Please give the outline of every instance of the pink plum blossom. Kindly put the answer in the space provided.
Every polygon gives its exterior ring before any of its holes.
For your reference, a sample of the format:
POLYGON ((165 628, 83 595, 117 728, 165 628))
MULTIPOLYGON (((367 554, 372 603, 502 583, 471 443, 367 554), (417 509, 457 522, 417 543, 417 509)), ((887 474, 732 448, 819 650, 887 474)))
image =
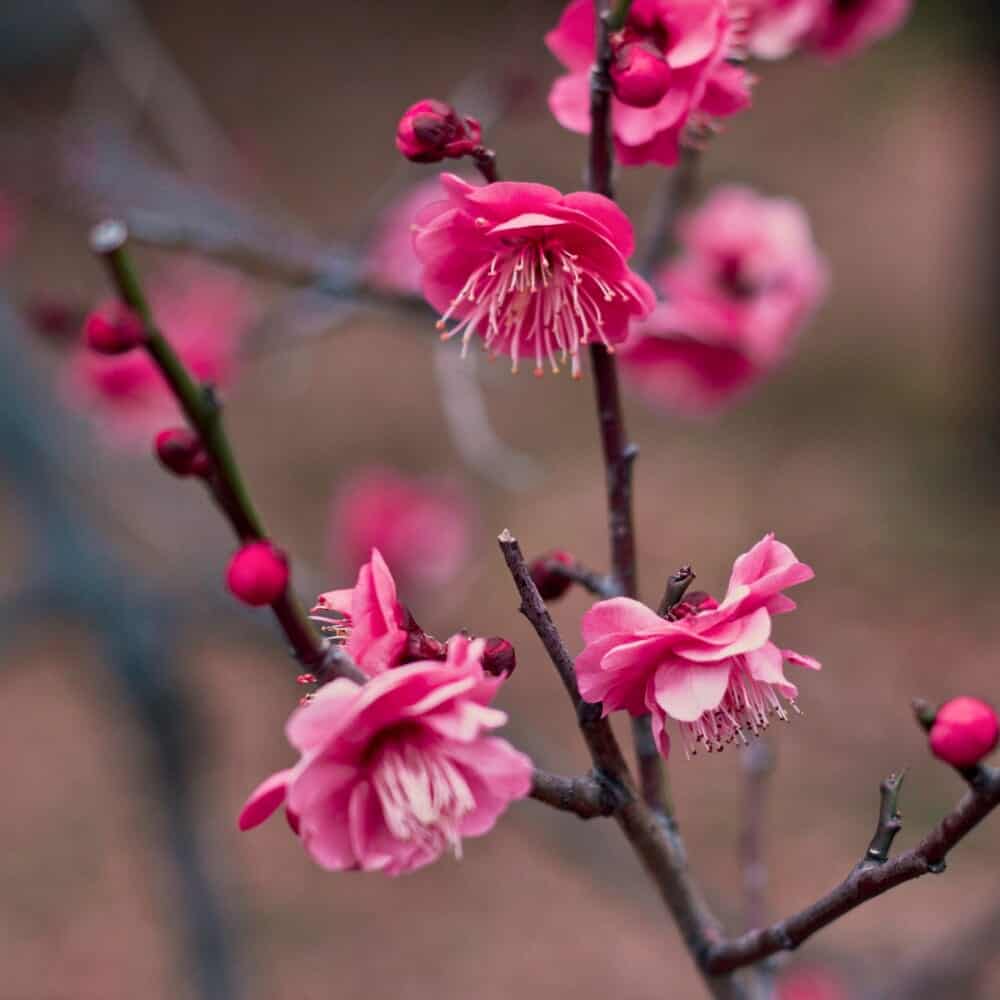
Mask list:
POLYGON ((790 199, 763 197, 744 187, 729 186, 718 189, 701 208, 679 224, 680 256, 665 266, 657 281, 667 300, 636 325, 620 353, 623 374, 650 403, 692 415, 718 410, 784 361, 793 341, 822 298, 827 285, 827 269, 815 246, 805 211, 790 199))
POLYGON ((368 563, 361 566, 354 588, 331 591, 319 595, 312 613, 334 629, 338 637, 345 637, 346 650, 362 670, 371 677, 380 674, 400 663, 407 645, 409 613, 398 601, 395 581, 379 550, 373 549, 368 563), (336 613, 336 620, 325 617, 328 612, 336 613))
MULTIPOLYGON (((734 28, 727 0, 633 0, 625 27, 613 41, 617 47, 640 43, 660 53, 669 68, 669 85, 663 98, 651 107, 632 107, 613 97, 611 114, 617 160, 628 166, 652 162, 670 166, 677 162, 680 143, 687 133, 699 133, 715 118, 732 115, 748 106, 750 78, 745 70, 726 61, 734 47, 734 28)), ((590 70, 595 58, 596 28, 594 0, 573 0, 564 10, 557 27, 546 35, 546 44, 568 72, 554 83, 548 98, 551 111, 562 126, 577 133, 590 133, 590 70)))
MULTIPOLYGON (((256 305, 247 283, 228 271, 182 262, 170 267, 151 282, 149 296, 154 317, 158 327, 196 378, 216 386, 225 386, 235 377, 238 342, 256 314, 256 305)), ((162 426, 177 423, 181 413, 168 387, 146 352, 138 349, 114 356, 96 354, 81 343, 71 356, 63 385, 69 403, 90 413, 112 443, 127 446, 145 445, 162 426)))
POLYGON ((781 58, 800 48, 808 48, 832 60, 849 56, 898 29, 910 11, 912 0, 750 0, 747 16, 746 42, 749 53, 763 59, 781 58))
POLYGON ((360 687, 347 679, 335 679, 291 715, 286 728, 287 740, 301 754, 298 763, 269 777, 251 794, 239 817, 240 829, 258 826, 283 804, 289 823, 314 861, 328 870, 360 869, 398 875, 432 863, 448 848, 460 857, 462 838, 487 834, 510 802, 529 794, 533 769, 529 758, 489 732, 506 723, 506 714, 489 706, 502 681, 485 676, 480 666, 484 641, 457 636, 450 639, 446 662, 415 662, 381 674, 360 687))
POLYGON ((365 561, 373 549, 379 550, 409 588, 440 587, 454 578, 468 560, 474 515, 471 504, 456 481, 408 477, 390 468, 369 467, 353 475, 340 489, 335 499, 331 520, 331 549, 336 561, 353 569, 365 561))
POLYGON ((686 753, 694 753, 698 745, 720 752, 727 744, 760 734, 773 715, 785 721, 787 713, 781 699, 794 705, 798 690, 783 674, 783 660, 815 670, 821 666, 816 660, 778 647, 771 640, 772 615, 793 610, 796 604, 781 591, 813 578, 813 569, 797 560, 792 550, 769 534, 735 561, 725 597, 720 604, 707 597, 685 601, 662 617, 636 600, 621 597, 599 602, 583 617, 583 635, 586 645, 574 663, 581 693, 588 702, 602 702, 604 714, 622 709, 636 716, 651 712, 654 736, 664 758, 670 749, 665 720, 672 718, 678 723, 686 753))
POLYGON ((570 362, 574 378, 580 374, 580 346, 600 342, 611 348, 626 338, 630 320, 648 314, 655 298, 647 283, 630 269, 627 262, 634 249, 633 227, 625 214, 609 199, 587 191, 564 195, 552 187, 534 183, 500 182, 478 188, 448 173, 441 179, 447 198, 428 206, 419 217, 414 247, 423 265, 423 288, 428 301, 442 314, 441 329, 452 318, 459 323, 441 336, 445 339, 461 334, 464 354, 473 335, 478 334, 492 356, 509 355, 515 372, 522 357, 534 358, 536 375, 542 375, 546 360, 557 373, 557 355, 570 362))

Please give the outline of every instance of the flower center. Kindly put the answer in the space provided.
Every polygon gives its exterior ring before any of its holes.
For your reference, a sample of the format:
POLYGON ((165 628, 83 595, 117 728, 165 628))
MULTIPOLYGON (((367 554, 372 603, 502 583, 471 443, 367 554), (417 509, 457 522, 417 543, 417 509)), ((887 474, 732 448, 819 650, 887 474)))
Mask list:
POLYGON ((475 807, 475 801, 468 784, 456 766, 438 749, 432 746, 422 747, 413 743, 411 739, 392 738, 376 750, 372 762, 371 780, 379 800, 387 827, 394 837, 402 841, 413 841, 437 851, 449 846, 460 857, 460 824, 463 817, 475 807))
MULTIPOLYGON (((745 745, 768 728, 773 716, 787 723, 789 716, 775 689, 771 684, 754 679, 744 665, 742 657, 736 657, 736 666, 732 669, 727 690, 720 704, 714 709, 705 712, 696 720, 679 724, 686 756, 696 755, 699 744, 709 752, 720 752, 738 739, 745 745)), ((789 707, 798 712, 795 702, 789 702, 789 707)))
POLYGON ((457 326, 441 334, 444 341, 461 333, 463 358, 473 333, 478 333, 493 358, 504 352, 512 357, 512 371, 517 373, 519 357, 535 355, 535 375, 542 375, 546 358, 554 374, 559 372, 557 354, 563 363, 570 359, 573 378, 580 377, 579 347, 596 337, 613 353, 603 331, 603 304, 635 296, 626 284, 605 282, 598 273, 582 265, 579 256, 560 246, 531 240, 500 249, 490 260, 474 270, 437 325, 440 330, 464 302, 468 305, 457 326))

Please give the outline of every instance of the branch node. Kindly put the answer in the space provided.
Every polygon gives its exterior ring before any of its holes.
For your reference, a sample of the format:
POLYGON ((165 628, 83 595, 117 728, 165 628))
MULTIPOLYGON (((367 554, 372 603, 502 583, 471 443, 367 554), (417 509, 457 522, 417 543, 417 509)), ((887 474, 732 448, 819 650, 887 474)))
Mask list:
POLYGON ((902 817, 898 810, 898 798, 905 775, 905 770, 891 774, 880 783, 880 805, 878 822, 875 833, 862 860, 857 867, 861 871, 874 866, 879 866, 887 862, 893 840, 902 827, 902 817))

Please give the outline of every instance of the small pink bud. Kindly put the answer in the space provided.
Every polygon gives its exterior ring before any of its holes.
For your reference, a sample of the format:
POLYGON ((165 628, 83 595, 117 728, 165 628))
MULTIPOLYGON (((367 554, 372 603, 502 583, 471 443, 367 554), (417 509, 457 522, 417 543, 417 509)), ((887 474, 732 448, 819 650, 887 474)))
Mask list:
POLYGON ((227 571, 227 585, 232 594, 241 601, 252 606, 261 606, 274 603, 283 594, 288 583, 289 575, 287 557, 267 540, 245 544, 232 558, 227 571))
POLYGON ((438 162, 445 158, 458 158, 468 154, 481 143, 481 127, 474 118, 462 118, 453 107, 441 101, 425 99, 406 109, 397 126, 396 145, 400 152, 411 161, 425 163, 438 162))
POLYGON ((186 428, 179 427, 163 430, 156 435, 154 443, 155 453, 161 464, 169 471, 178 476, 182 477, 194 474, 193 466, 196 458, 203 453, 198 436, 186 428))
POLYGON ((571 580, 551 567, 551 563, 559 564, 569 567, 574 565, 576 561, 572 555, 562 550, 552 550, 536 558, 529 566, 530 575, 543 600, 548 601, 555 600, 563 596, 572 584, 571 580))
POLYGON ((141 320, 132 310, 120 303, 114 303, 91 312, 84 321, 83 334, 88 347, 98 353, 112 355, 122 354, 140 345, 145 340, 145 331, 141 320))
POLYGON ((1000 730, 996 713, 992 707, 979 699, 963 696, 944 703, 938 710, 929 733, 929 740, 932 753, 940 759, 958 768, 972 767, 997 746, 1000 730))
POLYGON ((494 676, 510 677, 516 666, 516 654, 514 648, 510 642, 498 636, 491 636, 486 639, 482 662, 483 667, 486 672, 494 676))
POLYGON ((670 67, 659 51, 651 45, 637 42, 623 44, 617 51, 610 72, 614 94, 624 104, 637 108, 649 108, 658 104, 666 95, 670 87, 672 72, 670 67))

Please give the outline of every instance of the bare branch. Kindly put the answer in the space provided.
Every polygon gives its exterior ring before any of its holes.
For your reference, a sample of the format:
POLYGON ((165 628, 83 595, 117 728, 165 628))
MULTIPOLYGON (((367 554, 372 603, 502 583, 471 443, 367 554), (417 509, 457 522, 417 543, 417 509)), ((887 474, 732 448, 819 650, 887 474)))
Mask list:
POLYGON ((765 892, 767 885, 767 869, 764 857, 764 831, 766 788, 773 769, 773 755, 764 740, 757 739, 741 753, 741 760, 744 776, 744 796, 740 842, 740 851, 743 879, 744 909, 744 925, 748 930, 762 925, 765 914, 765 892))
POLYGON ((531 796, 557 809, 572 812, 584 819, 612 815, 619 803, 619 797, 615 786, 592 775, 577 777, 567 777, 536 769, 533 776, 531 796))
POLYGON ((620 591, 616 582, 612 576, 589 569, 580 562, 575 562, 569 565, 555 560, 547 560, 544 564, 546 571, 556 576, 561 576, 581 586, 593 595, 607 599, 620 595, 620 591))
POLYGON ((876 831, 863 858, 858 867, 862 869, 886 863, 894 839, 902 827, 901 815, 898 810, 898 798, 905 774, 905 770, 890 775, 880 783, 880 808, 876 831))
POLYGON ((783 950, 792 950, 815 933, 857 907, 899 885, 919 877, 944 871, 948 854, 962 839, 1000 804, 1000 770, 982 767, 980 780, 916 847, 884 863, 871 866, 860 865, 839 885, 813 904, 796 914, 763 929, 751 931, 739 937, 713 946, 705 955, 704 968, 711 973, 725 973, 753 963, 783 950))

